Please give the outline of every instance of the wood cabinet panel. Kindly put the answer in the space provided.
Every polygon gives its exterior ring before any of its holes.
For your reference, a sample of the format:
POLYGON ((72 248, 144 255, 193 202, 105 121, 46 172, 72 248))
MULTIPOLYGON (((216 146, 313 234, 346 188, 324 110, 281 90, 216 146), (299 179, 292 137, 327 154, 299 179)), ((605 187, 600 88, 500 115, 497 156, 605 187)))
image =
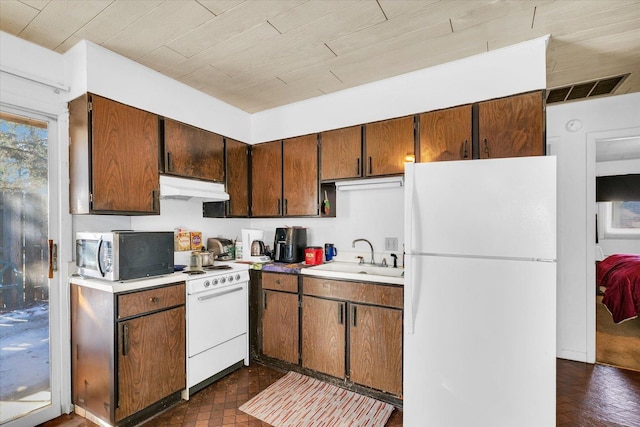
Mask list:
POLYGON ((352 282, 304 276, 303 279, 303 294, 329 298, 334 298, 363 303, 373 304, 399 308, 403 308, 403 288, 399 286, 390 286, 379 284, 352 282))
POLYGON ((223 160, 224 146, 223 137, 214 133, 169 119, 164 119, 164 159, 165 171, 174 175, 220 182, 224 181, 224 164, 223 160))
POLYGON ((181 306, 119 323, 118 360, 118 406, 115 419, 120 420, 158 401, 174 392, 186 388, 186 350, 185 307, 181 306))
POLYGON ((544 133, 544 109, 542 91, 525 94, 478 103, 479 139, 479 155, 481 159, 492 158, 544 155, 545 150, 544 133))
POLYGON ((156 115, 97 96, 92 95, 91 149, 92 179, 91 191, 93 196, 92 211, 100 212, 159 213, 159 128, 158 119, 156 115))
POLYGON ((442 161, 472 159, 472 105, 465 105, 458 107, 425 113, 419 116, 420 162, 442 161))
POLYGON ((288 274, 274 273, 262 272, 262 288, 266 289, 296 293, 298 292, 298 275, 294 274, 288 274))
POLYGON ((402 311, 397 309, 351 304, 350 327, 350 380, 377 389, 387 391, 398 396, 402 396, 402 311))
POLYGON ((251 185, 252 203, 251 212, 252 216, 280 216, 282 212, 281 200, 282 194, 282 144, 280 140, 272 142, 253 145, 251 149, 252 155, 251 185))
POLYGON ((362 126, 351 127, 323 132, 321 134, 321 180, 352 178, 357 178, 362 176, 362 126))
POLYGON ((339 378, 345 378, 346 328, 345 324, 346 314, 346 303, 307 296, 303 296, 302 301, 302 366, 317 371, 339 378))
POLYGON ((135 293, 121 295, 77 285, 72 280, 70 297, 72 358, 71 362, 73 403, 112 426, 121 423, 131 425, 145 416, 145 410, 153 411, 164 405, 177 401, 181 390, 186 387, 186 317, 184 301, 185 292, 184 283, 167 285, 166 289, 173 298, 172 302, 162 306, 172 308, 148 312, 145 306, 148 292, 157 293, 161 288, 139 291, 144 297, 136 298, 135 293), (120 296, 124 305, 138 308, 130 311, 140 315, 124 320, 117 320, 120 296), (172 306, 173 302, 182 300, 182 305, 172 306), (177 292, 183 295, 178 299, 177 292))
POLYGON ((299 322, 298 295, 294 294, 267 290, 263 290, 263 302, 264 300, 262 323, 262 353, 267 356, 271 357, 295 364, 299 363, 299 322))
POLYGON ((168 286, 126 294, 118 295, 118 319, 124 318, 145 313, 146 312, 155 311, 179 305, 184 305, 186 297, 185 294, 185 284, 168 286))
POLYGON ((404 168, 405 158, 407 154, 415 154, 414 131, 414 118, 412 116, 395 119, 382 121, 365 125, 365 176, 374 176, 398 174, 404 174, 404 168))
POLYGON ((318 184, 318 152, 317 135, 314 134, 283 140, 283 186, 284 208, 282 213, 286 216, 319 215, 318 184))
POLYGON ((226 187, 230 197, 228 204, 228 216, 236 216, 245 217, 249 215, 249 184, 248 186, 249 168, 248 158, 249 152, 249 145, 232 139, 226 138, 226 187))
POLYGON ((113 394, 115 390, 114 373, 114 312, 113 295, 105 292, 72 284, 70 288, 71 325, 71 374, 72 402, 78 405, 104 420, 112 420, 112 414, 115 410, 115 406, 108 404, 114 401, 113 394))

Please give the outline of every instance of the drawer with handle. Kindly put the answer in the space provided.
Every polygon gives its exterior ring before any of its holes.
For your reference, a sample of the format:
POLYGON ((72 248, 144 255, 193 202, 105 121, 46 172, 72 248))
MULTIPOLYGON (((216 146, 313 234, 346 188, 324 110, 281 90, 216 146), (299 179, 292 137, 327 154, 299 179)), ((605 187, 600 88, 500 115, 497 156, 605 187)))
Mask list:
POLYGON ((289 292, 298 293, 298 274, 288 274, 274 273, 262 272, 262 288, 266 289, 289 292))
POLYGON ((185 283, 178 284, 130 293, 118 295, 117 314, 117 318, 121 319, 143 314, 149 312, 165 309, 171 307, 185 304, 185 283))

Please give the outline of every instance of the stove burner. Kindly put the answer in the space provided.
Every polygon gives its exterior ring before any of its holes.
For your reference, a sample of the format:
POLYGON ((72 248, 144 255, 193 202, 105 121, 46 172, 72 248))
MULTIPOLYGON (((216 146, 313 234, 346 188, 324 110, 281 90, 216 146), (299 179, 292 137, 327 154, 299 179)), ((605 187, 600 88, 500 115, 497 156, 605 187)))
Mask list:
POLYGON ((232 269, 232 266, 226 265, 219 265, 215 266, 209 266, 203 267, 203 269, 208 271, 213 270, 227 270, 232 269))
POLYGON ((193 270, 189 271, 183 271, 183 273, 190 275, 188 276, 195 275, 205 274, 205 271, 199 270, 193 270))

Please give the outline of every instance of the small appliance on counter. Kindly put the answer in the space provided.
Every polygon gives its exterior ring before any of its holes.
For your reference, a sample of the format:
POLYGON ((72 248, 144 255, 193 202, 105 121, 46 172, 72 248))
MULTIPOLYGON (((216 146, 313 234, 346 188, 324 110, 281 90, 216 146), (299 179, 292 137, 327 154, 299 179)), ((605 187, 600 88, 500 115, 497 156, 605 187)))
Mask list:
POLYGON ((223 238, 207 238, 207 251, 211 252, 214 256, 215 260, 226 261, 234 259, 234 255, 235 249, 232 240, 223 238))
POLYGON ((266 262, 271 261, 269 257, 265 255, 264 234, 264 230, 252 229, 241 229, 241 233, 243 244, 242 260, 257 262, 266 262))
POLYGON ((76 248, 76 265, 81 276, 97 278, 112 281, 128 280, 167 274, 172 274, 174 270, 174 235, 173 231, 161 232, 122 230, 115 230, 107 233, 93 232, 77 232, 75 244, 76 248))
POLYGON ((286 263, 298 263, 305 260, 305 249, 307 246, 307 229, 302 227, 285 227, 283 228, 276 228, 274 243, 274 261, 286 263))

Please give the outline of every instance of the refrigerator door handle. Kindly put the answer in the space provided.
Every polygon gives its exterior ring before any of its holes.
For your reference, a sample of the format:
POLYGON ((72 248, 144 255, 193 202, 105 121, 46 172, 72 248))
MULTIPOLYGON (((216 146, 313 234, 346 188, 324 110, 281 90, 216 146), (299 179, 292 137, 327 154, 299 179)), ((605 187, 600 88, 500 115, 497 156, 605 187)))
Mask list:
POLYGON ((412 259, 413 245, 412 241, 414 232, 413 227, 413 223, 415 204, 415 163, 405 163, 405 207, 404 212, 405 238, 406 251, 410 252, 405 261, 404 292, 405 293, 404 302, 404 310, 405 330, 407 334, 414 334, 414 321, 416 309, 414 300, 414 284, 412 281, 412 268, 413 264, 412 259))

